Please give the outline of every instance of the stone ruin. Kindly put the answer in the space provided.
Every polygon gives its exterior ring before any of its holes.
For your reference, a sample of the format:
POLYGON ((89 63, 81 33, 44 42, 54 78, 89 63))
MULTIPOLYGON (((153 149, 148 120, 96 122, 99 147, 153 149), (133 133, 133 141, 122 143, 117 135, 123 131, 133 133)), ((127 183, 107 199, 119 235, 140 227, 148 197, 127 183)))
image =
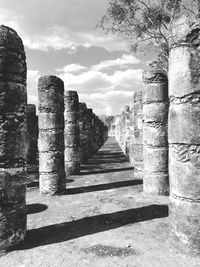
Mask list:
POLYGON ((143 88, 143 97, 142 95, 143 103, 143 160, 144 164, 143 183, 143 188, 145 193, 155 194, 162 195, 168 195, 169 191, 168 161, 168 136, 167 132, 168 116, 168 81, 166 75, 158 70, 154 70, 152 71, 147 71, 143 73, 143 80, 145 85, 143 88))
POLYGON ((38 142, 39 152, 39 177, 40 193, 53 195, 64 190, 66 186, 64 166, 64 99, 63 95, 64 91, 64 84, 62 80, 55 76, 44 76, 39 79, 38 86, 39 112, 39 138, 38 142))
MULTIPOLYGON (((27 105, 26 76, 27 71, 25 54, 22 41, 15 31, 5 26, 0 26, 0 84, 1 88, 0 107, 1 111, 0 120, 0 173, 0 250, 1 254, 23 241, 26 235, 26 198, 27 166, 37 164, 39 155, 39 185, 41 194, 55 195, 64 192, 66 187, 66 178, 72 174, 79 174, 81 164, 86 164, 91 156, 95 154, 108 138, 108 128, 93 112, 85 103, 79 103, 78 93, 74 91, 64 91, 64 82, 56 76, 44 76, 39 79, 38 85, 39 107, 39 114, 37 118, 35 105, 27 105)), ((195 26, 186 33, 181 32, 181 38, 175 38, 171 44, 168 79, 160 70, 153 70, 143 73, 143 91, 135 92, 130 108, 126 105, 121 115, 115 116, 114 123, 115 137, 130 163, 134 167, 133 176, 143 178, 143 189, 145 194, 162 195, 170 195, 170 221, 169 242, 171 246, 179 251, 192 255, 200 255, 200 216, 199 201, 200 185, 199 181, 200 171, 200 97, 199 82, 200 64, 199 37, 200 27, 195 26)))
POLYGON ((26 58, 22 41, 14 30, 2 25, 0 27, 0 110, 0 254, 24 240, 26 233, 26 222, 27 218, 26 211, 26 185, 27 177, 26 162, 27 150, 26 143, 27 139, 26 132, 27 95, 26 84, 26 77, 27 73, 26 58))

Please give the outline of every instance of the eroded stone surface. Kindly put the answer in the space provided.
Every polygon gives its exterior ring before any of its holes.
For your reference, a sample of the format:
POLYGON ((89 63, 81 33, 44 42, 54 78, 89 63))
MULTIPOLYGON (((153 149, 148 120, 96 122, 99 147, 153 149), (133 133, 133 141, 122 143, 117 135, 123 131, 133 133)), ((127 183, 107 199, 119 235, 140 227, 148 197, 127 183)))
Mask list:
POLYGON ((2 25, 0 27, 0 254, 24 240, 26 233, 26 180, 27 176, 26 169, 26 158, 27 152, 26 139, 26 109, 27 103, 26 80, 27 69, 26 64, 26 58, 22 41, 14 30, 2 25))
POLYGON ((38 142, 39 150, 39 164, 40 186, 40 193, 45 194, 53 195, 61 192, 65 190, 66 183, 65 179, 64 164, 64 99, 63 95, 64 91, 64 84, 62 80, 55 76, 44 76, 39 79, 38 85, 39 107, 39 138, 38 142))
POLYGON ((65 157, 65 173, 66 175, 75 174, 79 174, 80 170, 80 139, 79 118, 79 100, 78 95, 76 91, 65 91, 64 99, 65 103, 65 157))
POLYGON ((200 169, 199 150, 200 140, 199 109, 200 97, 199 84, 200 80, 199 67, 200 57, 199 48, 199 28, 189 30, 191 31, 185 35, 186 30, 181 27, 176 35, 180 37, 170 51, 169 68, 169 95, 170 99, 169 120, 169 163, 170 185, 170 244, 179 251, 193 255, 200 255, 200 225, 199 227, 200 216, 199 212, 200 206, 199 198, 200 186, 199 179, 200 169))
POLYGON ((167 77, 163 73, 158 70, 154 70, 150 71, 145 71, 143 74, 143 80, 145 84, 143 91, 143 133, 144 155, 144 177, 143 184, 144 192, 148 194, 155 194, 164 195, 168 194, 169 189, 168 168, 168 137, 167 133, 168 107, 168 84, 167 77))

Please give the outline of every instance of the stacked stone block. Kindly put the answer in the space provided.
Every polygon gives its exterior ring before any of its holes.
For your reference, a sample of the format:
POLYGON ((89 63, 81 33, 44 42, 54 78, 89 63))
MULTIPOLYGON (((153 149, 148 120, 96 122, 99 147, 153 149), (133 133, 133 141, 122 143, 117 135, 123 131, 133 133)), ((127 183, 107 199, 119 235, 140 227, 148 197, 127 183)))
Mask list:
POLYGON ((31 164, 35 164, 37 163, 38 143, 38 118, 36 114, 36 106, 33 104, 28 104, 27 107, 27 142, 27 163, 31 165, 31 164))
POLYGON ((133 105, 131 114, 130 133, 129 154, 129 159, 130 163, 134 166, 134 172, 136 176, 142 177, 143 173, 143 133, 142 122, 143 118, 142 109, 142 91, 138 91, 140 92, 135 92, 133 96, 133 105))
POLYGON ((64 100, 65 98, 65 171, 66 175, 74 175, 79 174, 80 170, 80 140, 79 119, 79 100, 78 95, 76 91, 65 91, 64 100))
POLYGON ((14 30, 2 25, 0 27, 0 110, 0 254, 24 240, 26 233, 26 180, 27 176, 26 169, 26 110, 27 102, 26 79, 27 71, 26 62, 26 58, 22 41, 14 30))
POLYGON ((144 192, 148 194, 163 195, 168 195, 169 189, 168 164, 168 138, 167 134, 168 114, 168 82, 167 78, 165 74, 158 70, 154 70, 150 71, 145 71, 143 74, 143 80, 145 84, 143 91, 143 147, 144 163, 143 186, 144 192))
POLYGON ((168 132, 169 140, 169 166, 170 188, 170 242, 172 246, 182 252, 200 256, 200 179, 200 90, 200 59, 199 42, 200 28, 194 28, 186 35, 182 34, 176 26, 176 34, 180 34, 181 38, 176 43, 172 45, 169 60, 169 95, 170 99, 169 118, 169 128, 168 132))
POLYGON ((88 162, 88 158, 87 141, 87 137, 86 122, 87 124, 86 117, 86 113, 87 107, 85 103, 79 103, 79 120, 80 138, 80 161, 82 164, 86 164, 88 162))
POLYGON ((44 76, 39 79, 38 86, 39 110, 39 139, 38 143, 39 151, 39 181, 40 193, 45 194, 53 195, 60 192, 64 191, 66 186, 66 182, 64 168, 64 99, 63 95, 64 91, 64 84, 62 80, 55 76, 44 76))
POLYGON ((87 141, 87 145, 88 157, 91 157, 93 153, 93 148, 92 133, 92 109, 88 108, 86 111, 86 125, 87 141))
POLYGON ((126 157, 127 161, 129 161, 129 154, 130 138, 130 109, 129 105, 126 105, 124 109, 124 114, 125 120, 124 124, 125 130, 124 132, 125 136, 124 153, 126 157))

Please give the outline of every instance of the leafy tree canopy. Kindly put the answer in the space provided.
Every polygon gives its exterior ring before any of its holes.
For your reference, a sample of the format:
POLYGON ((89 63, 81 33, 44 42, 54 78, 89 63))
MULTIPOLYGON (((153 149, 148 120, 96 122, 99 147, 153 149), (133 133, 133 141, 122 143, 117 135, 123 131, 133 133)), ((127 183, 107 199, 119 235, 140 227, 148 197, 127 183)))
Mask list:
POLYGON ((199 15, 200 0, 110 0, 106 13, 102 18, 97 27, 100 27, 108 33, 118 34, 121 38, 126 39, 132 51, 143 48, 143 49, 150 45, 156 46, 160 52, 158 59, 157 64, 167 71, 167 64, 169 43, 169 39, 173 25, 173 22, 183 14, 194 19, 199 15))

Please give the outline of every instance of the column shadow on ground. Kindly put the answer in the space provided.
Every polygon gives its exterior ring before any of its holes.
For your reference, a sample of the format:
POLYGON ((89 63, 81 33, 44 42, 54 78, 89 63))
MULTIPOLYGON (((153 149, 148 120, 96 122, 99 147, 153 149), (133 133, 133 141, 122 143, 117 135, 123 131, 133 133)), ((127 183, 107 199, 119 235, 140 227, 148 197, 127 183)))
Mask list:
POLYGON ((75 239, 81 237, 101 232, 110 230, 129 225, 135 223, 152 220, 153 219, 167 217, 168 215, 168 206, 164 205, 151 205, 143 207, 105 214, 97 215, 92 217, 88 217, 68 222, 46 226, 39 228, 30 230, 27 232, 27 236, 23 244, 19 246, 14 248, 14 250, 23 250, 51 244, 63 242, 75 239))
POLYGON ((99 166, 95 166, 95 164, 92 169, 91 167, 91 171, 88 167, 86 170, 88 171, 81 171, 79 175, 81 176, 86 175, 100 174, 107 173, 111 173, 118 172, 127 171, 134 170, 134 167, 118 168, 104 169, 106 168, 99 169, 99 166), (93 170, 94 169, 96 170, 93 170))
POLYGON ((32 214, 39 213, 45 211, 48 207, 47 205, 38 203, 36 203, 32 204, 26 205, 27 210, 27 214, 32 214))
POLYGON ((144 182, 140 179, 136 179, 134 180, 130 180, 117 182, 104 184, 100 184, 88 186, 72 188, 65 189, 67 190, 61 195, 70 195, 84 193, 99 191, 113 189, 125 187, 139 185, 140 185, 144 182))

